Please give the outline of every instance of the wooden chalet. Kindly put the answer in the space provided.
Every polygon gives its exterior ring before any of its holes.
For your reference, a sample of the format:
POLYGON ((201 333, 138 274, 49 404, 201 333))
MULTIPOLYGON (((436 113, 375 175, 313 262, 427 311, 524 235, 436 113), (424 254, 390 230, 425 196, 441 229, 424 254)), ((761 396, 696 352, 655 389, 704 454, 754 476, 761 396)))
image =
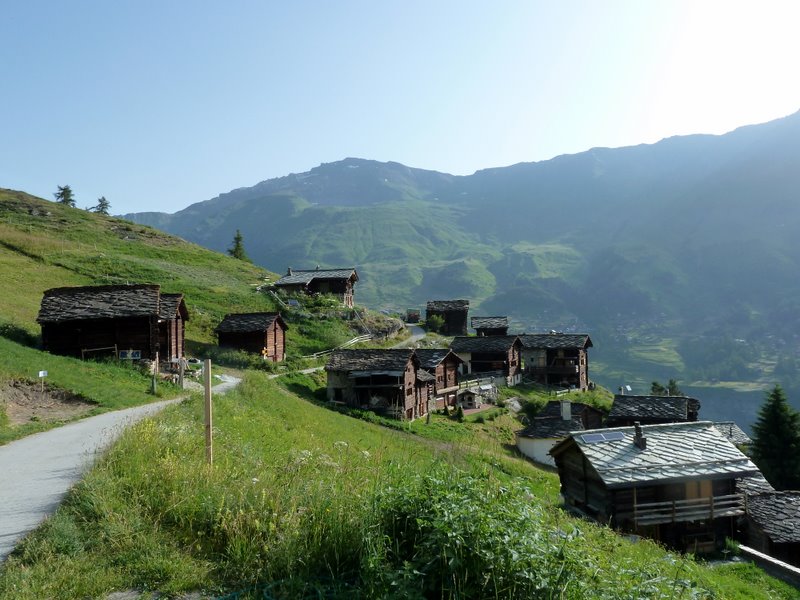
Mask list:
POLYGON ((442 318, 444 323, 441 333, 448 336, 467 335, 467 322, 469 307, 469 300, 433 300, 426 303, 426 321, 434 316, 438 316, 442 318))
POLYGON ((520 383, 522 374, 521 367, 521 352, 522 344, 517 336, 494 336, 478 337, 456 336, 451 343, 450 349, 458 355, 464 363, 462 370, 466 367, 466 374, 478 374, 490 376, 504 376, 507 385, 512 386, 520 383))
POLYGON ((463 362, 455 353, 448 349, 417 349, 415 352, 420 361, 421 368, 435 377, 433 392, 436 408, 455 407, 458 399, 459 381, 459 371, 463 362))
POLYGON ((555 462, 549 451, 572 432, 602 427, 604 415, 603 411, 587 404, 565 400, 548 402, 545 406, 524 429, 516 432, 516 444, 521 453, 538 463, 555 467, 555 462))
POLYGON ((588 348, 594 346, 588 334, 569 334, 553 332, 541 334, 523 334, 519 336, 522 343, 522 352, 526 376, 544 385, 578 389, 582 391, 589 389, 589 373, 588 348))
POLYGON ((508 318, 505 316, 497 316, 493 317, 472 317, 470 320, 471 326, 476 332, 476 336, 491 336, 498 335, 505 336, 508 332, 508 318))
POLYGON ((226 315, 214 331, 217 333, 219 346, 233 348, 255 353, 261 354, 264 359, 273 362, 280 362, 286 359, 286 331, 288 327, 279 313, 256 312, 258 313, 234 313, 226 315))
POLYGON ((185 323, 189 317, 182 294, 161 294, 159 285, 141 284, 52 288, 44 292, 37 321, 41 325, 43 349, 51 353, 85 358, 111 355, 122 358, 170 361, 184 357, 185 346, 185 323))
POLYGON ((325 368, 327 372, 327 397, 329 401, 342 403, 348 406, 370 410, 398 418, 410 420, 426 415, 433 395, 435 377, 421 367, 420 359, 412 349, 368 349, 360 350, 346 349, 333 351, 325 368))
POLYGON ((352 308, 354 304, 354 286, 359 279, 355 268, 324 269, 318 268, 311 270, 295 270, 288 268, 287 273, 274 283, 275 287, 288 293, 319 294, 330 294, 338 297, 346 307, 352 308))
POLYGON ((753 549, 800 568, 800 491, 772 491, 746 495, 746 516, 742 523, 742 542, 753 549))
POLYGON ((680 551, 708 552, 721 547, 726 537, 734 537, 737 518, 745 514, 744 494, 738 487, 738 480, 758 473, 757 467, 709 422, 678 423, 590 430, 571 434, 552 448, 551 453, 558 469, 562 493, 567 508, 623 531, 651 538, 680 551))
POLYGON ((700 403, 697 399, 679 396, 631 395, 624 395, 616 394, 606 421, 606 427, 630 426, 637 422, 641 424, 650 424, 688 422, 697 421, 700 407, 700 403))

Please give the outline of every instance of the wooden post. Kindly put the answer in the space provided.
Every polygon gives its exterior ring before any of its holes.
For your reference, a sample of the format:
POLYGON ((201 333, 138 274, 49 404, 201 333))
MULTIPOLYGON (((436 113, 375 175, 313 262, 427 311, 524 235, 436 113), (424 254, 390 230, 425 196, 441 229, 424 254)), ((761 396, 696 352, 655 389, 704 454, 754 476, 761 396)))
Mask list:
POLYGON ((204 362, 204 377, 205 399, 205 430, 206 452, 206 461, 208 465, 213 465, 213 443, 212 428, 213 424, 212 411, 211 371, 211 360, 207 358, 204 362))
POLYGON ((185 368, 186 360, 183 356, 179 360, 179 387, 184 390, 184 384, 185 368))

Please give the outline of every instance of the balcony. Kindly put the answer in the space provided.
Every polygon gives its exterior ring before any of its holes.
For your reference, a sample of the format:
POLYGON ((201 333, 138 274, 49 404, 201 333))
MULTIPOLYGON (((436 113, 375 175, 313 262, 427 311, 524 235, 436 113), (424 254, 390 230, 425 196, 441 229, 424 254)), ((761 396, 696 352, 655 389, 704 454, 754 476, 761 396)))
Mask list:
POLYGON ((579 365, 553 365, 544 367, 538 366, 528 367, 528 372, 537 375, 575 375, 579 373, 579 365))
POLYGON ((636 504, 633 508, 633 512, 618 513, 617 519, 633 518, 635 525, 642 526, 668 523, 687 522, 707 520, 724 517, 737 516, 745 514, 743 496, 739 494, 717 496, 692 499, 636 504))

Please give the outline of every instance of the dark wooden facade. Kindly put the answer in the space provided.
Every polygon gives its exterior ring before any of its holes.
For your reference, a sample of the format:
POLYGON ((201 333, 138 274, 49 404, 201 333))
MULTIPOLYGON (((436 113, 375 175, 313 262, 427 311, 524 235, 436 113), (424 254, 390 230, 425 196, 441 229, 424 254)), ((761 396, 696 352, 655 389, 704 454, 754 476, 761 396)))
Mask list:
POLYGON ((756 467, 708 423, 684 423, 633 428, 600 429, 572 434, 549 451, 556 461, 566 506, 612 527, 659 541, 679 551, 710 552, 721 547, 726 537, 733 537, 736 531, 736 520, 744 514, 744 496, 737 488, 737 479, 757 472, 756 467))
POLYGON ((239 349, 248 352, 260 354, 264 359, 273 362, 280 362, 286 359, 286 331, 288 327, 279 313, 261 313, 235 313, 226 315, 216 330, 219 346, 239 349))
POLYGON ((469 300, 436 300, 434 301, 428 301, 426 305, 426 321, 434 316, 442 317, 444 323, 441 333, 449 336, 466 335, 467 331, 469 304, 469 300))
POLYGON ((427 414, 432 397, 434 385, 434 377, 421 368, 419 359, 412 350, 337 350, 331 356, 325 368, 327 372, 327 397, 329 401, 342 403, 348 406, 369 410, 403 419, 412 420, 427 414))
POLYGON ((459 387, 459 372, 463 361, 452 351, 445 349, 417 349, 416 353, 420 360, 421 368, 431 374, 435 379, 433 386, 433 391, 436 408, 455 407, 458 399, 457 394, 459 387))
POLYGON ((492 336, 478 337, 456 336, 451 343, 450 348, 462 359, 467 374, 481 374, 502 375, 506 380, 507 385, 513 386, 520 383, 522 374, 521 359, 522 344, 518 336, 492 336))
POLYGON ((50 289, 45 292, 37 319, 42 329, 42 345, 44 350, 56 354, 87 358, 109 355, 165 361, 182 358, 184 354, 184 330, 188 315, 182 294, 161 294, 159 285, 125 285, 121 286, 92 286, 50 289))
POLYGON ((519 336, 523 346, 523 359, 527 376, 544 385, 583 390, 589 389, 589 368, 588 349, 593 345, 588 335, 580 334, 549 333, 547 334, 523 334, 519 336))
POLYGON ((355 268, 335 269, 322 269, 318 268, 311 270, 299 270, 287 269, 287 274, 274 283, 274 287, 287 293, 320 294, 330 294, 339 298, 346 307, 352 308, 354 304, 354 287, 359 278, 355 268))

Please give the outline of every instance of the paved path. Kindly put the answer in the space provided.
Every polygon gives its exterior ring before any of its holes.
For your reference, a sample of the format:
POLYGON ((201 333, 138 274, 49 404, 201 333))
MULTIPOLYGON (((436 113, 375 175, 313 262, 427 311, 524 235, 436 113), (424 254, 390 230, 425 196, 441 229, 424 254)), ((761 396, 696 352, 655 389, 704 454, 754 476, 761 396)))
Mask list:
MULTIPOLYGON (((32 435, 0 447, 0 563, 2 563, 18 542, 56 510, 66 493, 92 464, 95 458, 111 444, 127 426, 158 412, 166 406, 183 400, 177 398, 95 416, 44 432, 32 435)), ((228 376, 222 376, 222 382, 212 388, 215 394, 223 393, 238 384, 239 380, 228 376)))
POLYGON ((414 344, 422 339, 426 336, 426 331, 421 327, 417 325, 409 325, 408 328, 411 333, 411 337, 402 341, 392 348, 397 348, 408 347, 414 344))

